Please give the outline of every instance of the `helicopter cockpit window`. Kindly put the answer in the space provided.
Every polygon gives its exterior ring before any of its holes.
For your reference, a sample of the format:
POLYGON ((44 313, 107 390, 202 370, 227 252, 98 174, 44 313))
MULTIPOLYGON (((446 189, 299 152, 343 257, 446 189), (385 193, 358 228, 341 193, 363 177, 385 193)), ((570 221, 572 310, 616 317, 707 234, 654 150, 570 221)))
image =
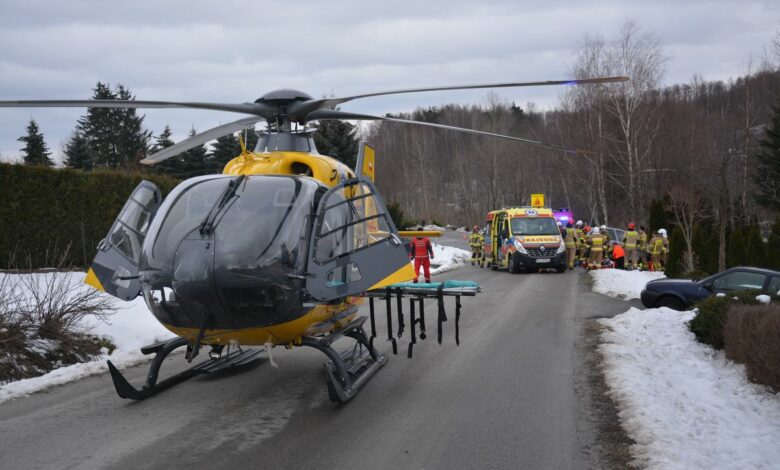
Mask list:
POLYGON ((359 269, 356 263, 349 263, 343 266, 338 267, 328 272, 326 279, 326 286, 330 288, 339 286, 353 282, 356 282, 362 279, 359 269))
POLYGON ((313 211, 314 194, 319 186, 315 181, 297 178, 268 176, 249 176, 236 193, 237 197, 234 203, 226 210, 216 226, 216 240, 217 268, 223 268, 236 273, 250 274, 255 277, 259 275, 285 275, 290 272, 303 271, 306 257, 308 220, 313 211))
POLYGON ((190 186, 185 188, 177 195, 172 195, 176 198, 171 205, 161 207, 161 211, 166 210, 162 224, 156 236, 152 250, 152 260, 154 265, 160 267, 170 264, 179 244, 186 235, 199 226, 210 211, 231 179, 219 177, 196 182, 190 186))
POLYGON ((376 198, 371 188, 362 184, 355 184, 346 186, 329 195, 328 199, 324 201, 325 207, 321 223, 318 228, 315 258, 318 263, 323 263, 356 250, 372 245, 385 239, 390 236, 390 230, 384 208, 376 198))
POLYGON ((113 231, 109 236, 111 244, 127 257, 137 262, 140 258, 141 248, 148 229, 154 207, 156 203, 155 194, 150 188, 140 187, 129 200, 119 217, 113 231))

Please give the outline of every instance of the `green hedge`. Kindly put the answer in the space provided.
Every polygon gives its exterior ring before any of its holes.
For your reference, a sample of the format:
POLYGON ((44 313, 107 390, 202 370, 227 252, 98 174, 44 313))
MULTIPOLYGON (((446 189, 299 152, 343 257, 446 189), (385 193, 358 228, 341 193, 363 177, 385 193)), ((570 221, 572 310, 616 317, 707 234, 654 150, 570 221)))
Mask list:
POLYGON ((695 335, 698 341, 712 346, 717 349, 723 349, 725 345, 724 334, 724 328, 729 310, 735 305, 757 305, 756 295, 762 294, 760 290, 744 290, 729 293, 725 296, 711 296, 699 302, 695 306, 698 310, 697 315, 689 322, 689 328, 695 335))
POLYGON ((65 263, 67 267, 82 268, 90 262, 95 253, 97 244, 104 237, 129 195, 138 183, 144 179, 155 183, 165 196, 179 181, 169 177, 136 172, 99 171, 87 172, 69 169, 58 169, 7 164, 0 164, 0 268, 12 267, 10 257, 14 254, 18 257, 30 255, 33 268, 52 267, 59 252, 66 247, 70 247, 65 263))

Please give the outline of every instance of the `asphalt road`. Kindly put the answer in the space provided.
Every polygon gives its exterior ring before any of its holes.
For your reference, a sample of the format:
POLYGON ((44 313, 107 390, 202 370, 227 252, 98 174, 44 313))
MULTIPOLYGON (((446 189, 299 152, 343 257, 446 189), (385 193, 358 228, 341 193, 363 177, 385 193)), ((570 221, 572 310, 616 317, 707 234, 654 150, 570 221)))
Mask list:
MULTIPOLYGON (((574 386, 584 372, 577 345, 584 321, 595 316, 611 316, 627 310, 628 303, 592 293, 585 272, 513 275, 468 266, 436 278, 477 280, 485 292, 474 298, 464 298, 460 346, 455 346, 452 322, 446 323, 444 345, 435 344, 435 333, 416 345, 413 360, 402 354, 393 357, 352 401, 341 406, 328 401, 322 364, 325 356, 311 349, 275 350, 276 370, 266 360, 250 370, 210 377, 197 377, 142 402, 123 401, 116 395, 107 373, 0 405, 0 468, 445 468, 587 468, 600 466, 587 451, 597 427, 580 416, 589 405, 574 386)), ((146 373, 146 365, 125 371, 132 383, 141 384, 146 373)), ((175 355, 163 368, 169 371, 186 367, 181 355, 175 355)), ((461 235, 451 233, 442 240, 447 244, 466 247, 461 235)), ((428 331, 432 331, 433 315, 428 314, 428 331)), ((408 338, 401 341, 400 353, 405 352, 408 338)), ((389 345, 380 340, 380 347, 389 352, 389 345)), ((435 312, 433 303, 425 311, 435 312)))

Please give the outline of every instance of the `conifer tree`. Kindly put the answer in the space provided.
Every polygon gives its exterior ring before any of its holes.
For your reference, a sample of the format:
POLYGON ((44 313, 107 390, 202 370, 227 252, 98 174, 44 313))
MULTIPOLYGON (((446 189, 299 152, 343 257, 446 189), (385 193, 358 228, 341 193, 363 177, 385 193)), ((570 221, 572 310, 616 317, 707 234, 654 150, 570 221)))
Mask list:
POLYGON ((239 155, 241 151, 240 145, 235 135, 229 133, 229 135, 218 138, 209 155, 209 168, 211 172, 220 173, 228 162, 239 155))
MULTIPOLYGON (((175 156, 161 162, 157 163, 152 167, 155 172, 168 174, 172 176, 176 173, 181 172, 181 168, 183 164, 180 156, 175 156)), ((162 132, 157 136, 150 150, 150 153, 155 153, 174 145, 175 143, 172 139, 172 132, 169 126, 167 124, 162 132)))
POLYGON ((745 228, 745 252, 743 264, 749 266, 766 266, 767 262, 766 257, 766 248, 763 241, 759 225, 755 222, 745 228))
POLYGON ((756 157, 757 161, 756 169, 754 178, 757 185, 755 196, 756 202, 763 207, 776 211, 780 211, 780 104, 774 107, 771 124, 767 127, 765 138, 760 141, 760 150, 756 157))
MULTIPOLYGON (((183 179, 210 173, 211 171, 208 160, 208 151, 206 147, 202 145, 191 149, 181 155, 182 160, 184 164, 184 169, 181 175, 173 175, 183 179)), ((189 137, 196 135, 196 131, 193 127, 190 132, 189 137)))
POLYGON ((77 129, 71 136, 70 140, 66 145, 64 152, 66 157, 65 164, 67 167, 85 170, 90 170, 94 167, 93 162, 90 152, 89 142, 82 132, 77 129))
POLYGON ((653 233, 659 229, 663 228, 667 228, 668 222, 666 209, 663 199, 660 199, 651 201, 649 224, 650 233, 653 233))
MULTIPOLYGON (((146 156, 150 133, 143 129, 143 116, 139 117, 135 108, 88 108, 87 114, 78 121, 78 130, 84 134, 88 141, 94 166, 99 166, 113 168, 126 168, 134 166, 146 156)), ((134 95, 120 83, 113 92, 108 84, 98 82, 93 92, 92 99, 109 100, 113 99, 134 100, 134 95)))
POLYGON ((780 214, 775 219, 771 229, 771 232, 768 238, 766 261, 767 260, 766 266, 772 269, 780 270, 780 214))
POLYGON ((314 141, 319 153, 335 158, 351 168, 355 166, 358 150, 358 140, 356 137, 356 126, 346 121, 334 120, 326 120, 318 122, 318 130, 314 135, 314 141))
POLYGON ((696 263, 697 269, 708 274, 713 274, 718 272, 718 232, 708 225, 703 225, 697 224, 694 229, 693 236, 693 248, 696 258, 696 263))
MULTIPOLYGON (((146 157, 148 148, 148 142, 151 136, 151 132, 147 131, 143 128, 143 124, 144 116, 138 116, 136 108, 117 108, 115 115, 115 120, 114 124, 118 138, 117 145, 117 151, 119 159, 119 166, 125 168, 137 166, 138 162, 146 157)), ((130 91, 121 84, 116 86, 116 99, 123 100, 134 100, 135 98, 130 91)))
MULTIPOLYGON (((76 131, 82 133, 88 142, 93 167, 112 167, 117 158, 116 151, 113 120, 114 110, 110 108, 88 108, 86 114, 79 119, 76 131)), ((101 100, 116 99, 115 95, 111 90, 109 85, 98 82, 90 99, 101 100)))
POLYGON ((742 227, 734 227, 731 232, 728 241, 727 252, 727 268, 740 266, 745 264, 745 239, 742 227))
POLYGON ((50 154, 44 140, 44 136, 40 133, 38 126, 35 120, 31 120, 27 128, 27 135, 19 138, 17 140, 25 143, 25 147, 21 149, 24 154, 24 163, 27 165, 33 165, 54 166, 53 162, 49 157, 50 154))
POLYGON ((669 254, 667 266, 664 268, 668 277, 679 277, 689 273, 684 273, 685 267, 684 255, 686 248, 686 244, 682 229, 678 226, 671 231, 669 243, 669 254))

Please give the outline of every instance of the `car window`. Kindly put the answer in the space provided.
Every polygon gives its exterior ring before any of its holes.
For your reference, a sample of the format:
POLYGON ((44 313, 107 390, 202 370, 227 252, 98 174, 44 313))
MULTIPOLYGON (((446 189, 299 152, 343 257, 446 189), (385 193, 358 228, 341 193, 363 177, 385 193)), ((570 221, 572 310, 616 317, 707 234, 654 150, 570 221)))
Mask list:
POLYGON ((780 296, 780 276, 771 276, 769 284, 768 291, 771 295, 780 296))
POLYGON ((762 289, 766 278, 764 274, 748 272, 733 272, 725 275, 715 280, 713 285, 716 290, 733 290, 756 289, 762 289))

